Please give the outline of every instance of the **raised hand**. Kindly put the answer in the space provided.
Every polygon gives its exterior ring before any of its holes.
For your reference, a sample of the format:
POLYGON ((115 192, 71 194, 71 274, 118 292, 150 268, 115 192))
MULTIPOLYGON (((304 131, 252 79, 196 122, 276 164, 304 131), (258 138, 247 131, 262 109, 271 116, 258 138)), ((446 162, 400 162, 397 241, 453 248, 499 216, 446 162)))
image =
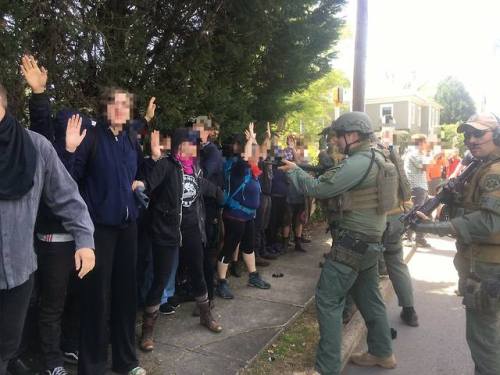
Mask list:
POLYGON ((34 93, 39 94, 44 92, 46 88, 47 78, 48 80, 48 74, 47 70, 43 67, 39 67, 37 62, 32 55, 24 55, 22 58, 21 70, 24 77, 34 93))
POLYGON ((266 139, 271 139, 271 133, 270 124, 271 123, 267 122, 266 135, 266 139))
POLYGON ((81 133, 82 118, 78 115, 73 115, 68 121, 66 132, 66 150, 71 153, 75 152, 77 148, 81 143, 85 137, 87 130, 85 129, 81 133))
POLYGON ((150 141, 151 152, 151 156, 153 160, 158 160, 161 156, 160 136, 160 132, 158 130, 154 130, 151 134, 150 141))
POLYGON ((155 97, 151 97, 149 101, 145 116, 144 116, 147 122, 149 122, 154 118, 155 114, 156 106, 155 102, 156 98, 155 97))

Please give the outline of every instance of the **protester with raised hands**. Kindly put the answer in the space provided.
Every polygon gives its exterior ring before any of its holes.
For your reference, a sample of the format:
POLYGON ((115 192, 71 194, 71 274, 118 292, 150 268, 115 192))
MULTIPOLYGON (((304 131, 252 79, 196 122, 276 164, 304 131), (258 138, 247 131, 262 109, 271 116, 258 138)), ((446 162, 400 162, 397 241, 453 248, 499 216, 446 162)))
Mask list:
MULTIPOLYGON (((43 361, 44 369, 43 374, 52 375, 64 375, 66 371, 63 366, 63 362, 78 363, 78 351, 80 296, 78 292, 78 283, 73 264, 75 249, 75 242, 73 236, 64 228, 62 220, 52 212, 48 206, 42 202, 39 208, 35 230, 35 245, 38 263, 38 282, 39 300, 37 312, 40 340, 41 357, 43 361)), ((48 73, 46 69, 38 66, 37 62, 32 56, 24 55, 21 62, 21 70, 25 79, 32 91, 29 108, 30 110, 31 130, 44 136, 55 145, 59 155, 65 150, 61 147, 56 147, 54 126, 52 122, 50 102, 45 92, 48 73)), ((74 151, 85 136, 86 129, 80 135, 81 119, 79 123, 73 120, 74 128, 78 125, 78 133, 70 147, 74 151)))
POLYGON ((95 262, 94 253, 93 226, 86 206, 78 193, 78 188, 58 158, 54 149, 45 138, 23 127, 7 110, 7 92, 0 84, 0 177, 0 221, 2 225, 2 234, 0 234, 0 304, 2 308, 0 319, 1 342, 0 349, 0 374, 4 374, 9 360, 15 355, 20 342, 27 310, 32 291, 37 261, 33 246, 33 238, 37 209, 42 198, 51 210, 62 219, 62 225, 74 238, 76 250, 72 258, 72 266, 76 269, 79 278, 85 277, 94 267, 95 262))
POLYGON ((216 291, 219 296, 226 299, 234 298, 226 279, 227 270, 234 253, 238 247, 243 254, 243 259, 249 272, 248 286, 266 289, 271 287, 269 283, 263 280, 257 271, 255 263, 254 243, 255 233, 255 221, 256 211, 260 204, 260 185, 257 178, 261 172, 257 166, 258 158, 256 143, 256 136, 252 122, 245 132, 246 140, 238 135, 233 136, 230 142, 232 149, 232 156, 227 158, 224 168, 224 185, 225 203, 223 213, 223 217, 225 232, 224 245, 218 257, 217 270, 219 280, 216 291))
POLYGON ((138 203, 135 199, 134 190, 144 185, 136 177, 142 158, 142 152, 137 140, 137 134, 130 126, 133 108, 133 95, 125 90, 117 88, 111 88, 104 91, 101 102, 101 117, 95 127, 87 130, 86 136, 82 138, 80 117, 76 116, 69 119, 66 136, 66 152, 64 156, 66 165, 79 185, 82 195, 86 202, 95 226, 96 268, 92 276, 82 283, 82 310, 80 344, 78 371, 80 375, 105 375, 107 360, 107 351, 110 335, 112 350, 112 368, 115 372, 133 375, 143 375, 147 372, 138 365, 135 347, 135 329, 137 298, 136 276, 138 203))

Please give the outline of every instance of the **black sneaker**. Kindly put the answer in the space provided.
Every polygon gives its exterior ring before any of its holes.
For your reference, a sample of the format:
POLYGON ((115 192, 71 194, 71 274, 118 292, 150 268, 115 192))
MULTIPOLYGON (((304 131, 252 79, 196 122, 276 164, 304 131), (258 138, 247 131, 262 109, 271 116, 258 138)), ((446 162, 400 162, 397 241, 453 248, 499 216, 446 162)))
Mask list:
POLYGON ((227 282, 227 280, 219 280, 216 290, 217 295, 224 299, 234 299, 234 296, 231 291, 227 282))
POLYGON ((63 368, 65 367, 57 367, 53 369, 45 370, 43 373, 43 375, 68 375, 68 372, 63 368))
POLYGON ((180 306, 180 302, 178 298, 175 296, 168 298, 167 303, 175 309, 176 309, 180 306))
POLYGON ((175 313, 176 312, 176 308, 174 307, 167 301, 166 303, 160 305, 160 306, 159 310, 161 314, 166 315, 171 315, 175 313))
POLYGON ((262 279, 258 272, 254 272, 249 274, 248 285, 249 286, 255 287, 261 289, 270 289, 271 285, 267 282, 262 279))
POLYGON ((78 362, 79 354, 78 350, 74 350, 76 351, 63 351, 63 358, 64 362, 71 364, 77 364, 78 362))
POLYGON ((429 248, 430 246, 430 245, 426 240, 425 238, 420 238, 415 240, 415 244, 419 247, 425 248, 429 248))
POLYGON ((300 237, 300 241, 303 243, 311 243, 311 240, 307 238, 303 237, 300 237))

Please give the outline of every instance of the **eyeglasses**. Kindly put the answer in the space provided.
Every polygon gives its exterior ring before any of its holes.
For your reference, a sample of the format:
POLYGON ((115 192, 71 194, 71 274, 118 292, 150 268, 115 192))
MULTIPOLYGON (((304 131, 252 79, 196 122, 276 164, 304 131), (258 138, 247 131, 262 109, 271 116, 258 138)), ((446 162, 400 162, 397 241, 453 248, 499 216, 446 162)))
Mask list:
POLYGON ((471 137, 478 138, 482 138, 486 133, 492 131, 490 130, 486 130, 470 129, 472 130, 468 130, 463 133, 465 139, 470 139, 471 137))

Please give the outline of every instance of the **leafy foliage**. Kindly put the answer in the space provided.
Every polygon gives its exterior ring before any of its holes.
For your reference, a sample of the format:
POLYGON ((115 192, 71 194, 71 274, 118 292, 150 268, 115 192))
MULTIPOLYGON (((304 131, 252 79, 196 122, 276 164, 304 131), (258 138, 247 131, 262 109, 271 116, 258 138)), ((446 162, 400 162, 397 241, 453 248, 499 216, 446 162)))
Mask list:
POLYGON ((441 146, 445 149, 458 149, 460 154, 463 155, 465 151, 466 147, 465 147, 463 134, 457 132, 458 124, 444 124, 440 126, 441 133, 440 138, 441 146))
POLYGON ((235 130, 252 120, 275 121, 284 115, 291 105, 286 99, 291 93, 305 89, 311 82, 320 78, 330 71, 329 61, 335 56, 331 48, 338 38, 341 21, 337 16, 345 0, 153 0, 19 0, 0 0, 0 47, 2 54, 0 78, 9 91, 10 109, 19 115, 26 106, 26 94, 18 66, 22 53, 32 52, 49 71, 50 94, 55 98, 56 105, 84 109, 95 115, 100 90, 105 86, 119 86, 135 92, 139 108, 144 108, 148 96, 156 96, 158 107, 157 125, 162 129, 180 126, 191 116, 210 113, 225 127, 235 130))
POLYGON ((443 106, 440 118, 442 123, 448 124, 466 121, 471 115, 475 113, 476 109, 473 101, 463 84, 459 81, 452 77, 448 77, 439 83, 435 97, 436 101, 443 106))

